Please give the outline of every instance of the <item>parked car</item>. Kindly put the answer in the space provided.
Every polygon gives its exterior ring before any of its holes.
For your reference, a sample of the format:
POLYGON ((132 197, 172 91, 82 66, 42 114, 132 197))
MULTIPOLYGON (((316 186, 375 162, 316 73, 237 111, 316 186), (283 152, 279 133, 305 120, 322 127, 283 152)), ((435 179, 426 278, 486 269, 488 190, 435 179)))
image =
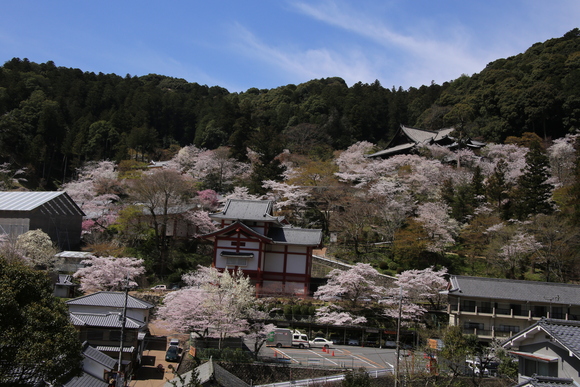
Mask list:
POLYGON ((333 346, 333 342, 324 338, 318 337, 310 341, 309 342, 311 347, 320 347, 329 348, 333 346))
POLYGON ((171 345, 173 346, 169 346, 166 353, 165 360, 169 362, 177 362, 179 357, 179 349, 177 346, 171 345))
POLYGON ((360 344, 359 340, 357 339, 350 338, 352 339, 348 339, 347 343, 348 345, 359 346, 360 344))
POLYGON ((153 287, 152 286, 151 290, 158 291, 160 291, 167 290, 167 286, 165 285, 157 285, 153 287))
POLYGON ((169 346, 174 346, 179 347, 179 339, 170 339, 169 346))
POLYGON ((386 342, 385 340, 385 348, 396 348, 396 345, 397 347, 396 341, 387 340, 386 342))

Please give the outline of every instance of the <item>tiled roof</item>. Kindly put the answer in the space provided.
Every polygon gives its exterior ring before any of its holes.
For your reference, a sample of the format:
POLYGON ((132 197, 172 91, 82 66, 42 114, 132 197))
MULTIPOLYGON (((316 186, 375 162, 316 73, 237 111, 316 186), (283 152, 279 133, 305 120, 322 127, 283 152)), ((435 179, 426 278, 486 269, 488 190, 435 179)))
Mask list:
POLYGON ((273 202, 269 200, 253 200, 229 199, 226 203, 222 211, 210 215, 211 218, 220 219, 226 219, 252 221, 270 222, 274 221, 281 222, 283 218, 272 216, 273 202))
POLYGON ((512 280, 491 278, 460 276, 451 276, 450 281, 451 289, 447 292, 451 295, 486 299, 524 301, 558 304, 576 305, 580 305, 580 285, 575 285, 534 281, 512 280))
POLYGON ((65 191, 29 192, 14 191, 16 192, 0 192, 0 211, 32 211, 42 207, 42 212, 49 214, 74 215, 85 215, 82 211, 72 199, 71 199, 65 191))
POLYGON ((538 323, 553 339, 561 344, 571 352, 573 352, 577 358, 580 358, 580 321, 561 320, 553 319, 541 319, 538 323))
POLYGON ((452 129, 443 129, 440 131, 433 131, 403 126, 401 126, 402 131, 404 132, 407 137, 416 143, 425 143, 431 140, 436 138, 440 139, 454 130, 452 129))
MULTIPOLYGON (((106 306, 116 308, 123 308, 125 303, 125 292, 111 292, 101 291, 66 301, 67 305, 103 306, 106 306)), ((129 295, 127 301, 127 308, 132 309, 149 309, 154 307, 154 305, 138 298, 129 295)))
POLYGON ((532 386, 535 387, 557 387, 572 386, 576 386, 573 379, 567 378, 562 378, 545 376, 541 376, 535 375, 529 379, 515 386, 516 387, 532 386))
POLYGON ((541 320, 527 328, 519 332, 503 342, 502 345, 507 348, 512 346, 514 343, 531 336, 539 332, 543 332, 550 336, 551 340, 558 343, 569 352, 580 359, 580 321, 543 318, 541 320))
MULTIPOLYGON (((201 383, 205 385, 205 383, 212 382, 211 386, 236 387, 249 387, 249 384, 229 372, 210 359, 210 360, 202 364, 196 368, 198 374, 198 378, 201 383)), ((183 382, 180 382, 179 377, 165 383, 163 387, 176 386, 183 386, 188 385, 192 376, 192 370, 181 375, 183 382)))
POLYGON ((92 360, 104 366, 109 369, 114 369, 117 364, 117 361, 109 356, 98 350, 88 345, 87 345, 83 352, 83 356, 92 360))
POLYGON ((83 372, 81 376, 75 377, 63 385, 63 387, 108 387, 109 384, 102 380, 84 372, 83 372))
MULTIPOLYGON (((121 316, 117 313, 98 314, 92 313, 78 313, 70 312, 69 315, 72 324, 76 326, 104 327, 109 328, 121 328, 121 316)), ((125 327, 128 329, 139 329, 145 326, 145 323, 128 317, 126 317, 125 327)))
POLYGON ((269 229, 268 235, 275 243, 284 244, 315 246, 319 246, 322 241, 322 231, 318 229, 306 229, 290 227, 273 227, 269 229))

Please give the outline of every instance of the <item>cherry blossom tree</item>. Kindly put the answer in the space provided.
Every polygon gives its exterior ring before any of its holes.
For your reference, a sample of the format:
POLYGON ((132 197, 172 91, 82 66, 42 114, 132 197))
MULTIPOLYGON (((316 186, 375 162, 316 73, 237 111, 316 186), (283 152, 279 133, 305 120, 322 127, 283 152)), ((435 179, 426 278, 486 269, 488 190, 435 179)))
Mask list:
POLYGON ((388 289, 386 293, 386 297, 382 302, 385 306, 385 314, 390 317, 399 318, 399 303, 401 303, 401 319, 405 320, 416 321, 427 311, 426 306, 428 305, 435 309, 439 309, 443 302, 440 292, 446 288, 448 283, 445 277, 447 274, 447 269, 443 268, 439 270, 430 267, 422 270, 408 270, 403 272, 396 276, 396 280, 393 287, 388 289))
POLYGON ((354 325, 363 324, 367 322, 366 318, 362 316, 356 316, 344 310, 345 308, 339 305, 335 304, 330 304, 319 308, 316 311, 315 316, 317 323, 321 324, 341 326, 348 325, 354 325))
POLYGON ((184 219, 190 223, 195 226, 196 230, 194 235, 197 236, 210 233, 218 229, 210 217, 208 211, 194 210, 191 211, 187 211, 184 215, 184 219))
POLYGON ((241 187, 235 187, 233 191, 229 194, 225 196, 225 200, 231 199, 252 200, 256 200, 260 199, 260 195, 254 195, 249 193, 249 189, 246 187, 239 186, 241 187))
POLYGON ((197 193, 197 200, 201 206, 202 209, 206 211, 215 211, 219 204, 218 195, 215 191, 210 189, 199 191, 197 193))
POLYGON ((129 280, 129 286, 137 286, 135 279, 144 274, 145 270, 142 259, 127 257, 118 258, 109 256, 103 257, 91 256, 90 258, 82 261, 83 264, 88 266, 79 269, 74 273, 73 277, 79 279, 81 284, 80 289, 85 292, 90 291, 111 291, 122 290, 124 281, 129 280))
POLYGON ((357 308, 364 302, 368 300, 379 300, 384 292, 385 288, 377 284, 380 274, 369 264, 358 263, 347 270, 334 269, 327 275, 328 281, 326 285, 320 286, 313 296, 321 300, 328 301, 334 301, 338 299, 346 301, 351 310, 357 308))
POLYGON ((439 253, 443 252, 446 247, 454 243, 458 228, 457 222, 449 216, 449 208, 446 204, 438 202, 430 202, 422 204, 418 207, 416 220, 423 225, 431 241, 427 246, 428 251, 439 253))
POLYGON ((223 338, 230 336, 243 336, 248 330, 250 325, 248 321, 249 313, 255 301, 255 290, 250 281, 241 270, 232 273, 228 271, 220 272, 216 268, 200 266, 197 271, 185 275, 181 278, 189 286, 169 294, 164 299, 163 306, 159 307, 158 316, 169 328, 182 332, 194 332, 203 337, 219 337, 220 349, 223 338))
POLYGON ((3 191, 15 188, 21 183, 27 181, 24 177, 26 172, 26 168, 15 168, 9 163, 8 162, 0 164, 0 191, 3 191))
POLYGON ((119 181, 115 163, 103 160, 103 161, 88 163, 77 171, 78 178, 74 180, 62 185, 61 189, 64 190, 83 211, 86 215, 85 221, 82 229, 84 234, 96 233, 102 231, 115 222, 117 218, 119 210, 120 195, 124 194, 124 187, 119 181))
POLYGON ((574 146, 575 143, 580 136, 579 134, 567 134, 565 137, 554 140, 553 144, 547 149, 551 170, 552 179, 550 182, 557 186, 568 185, 572 183, 574 178, 574 172, 576 153, 574 146))
POLYGON ((39 229, 35 230, 31 230, 17 237, 15 248, 22 254, 25 261, 32 267, 49 270, 53 268, 57 260, 55 255, 58 251, 48 234, 39 229))

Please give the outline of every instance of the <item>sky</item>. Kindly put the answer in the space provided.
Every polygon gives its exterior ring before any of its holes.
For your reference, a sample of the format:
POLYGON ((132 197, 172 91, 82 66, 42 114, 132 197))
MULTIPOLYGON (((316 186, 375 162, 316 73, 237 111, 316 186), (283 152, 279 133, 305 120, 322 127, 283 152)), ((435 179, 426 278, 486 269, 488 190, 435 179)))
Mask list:
POLYGON ((58 66, 98 73, 139 76, 151 73, 178 78, 204 85, 225 87, 229 92, 242 92, 254 87, 268 89, 330 77, 342 77, 350 87, 357 82, 371 83, 377 80, 385 87, 408 88, 454 80, 464 74, 470 75, 480 72, 489 62, 521 53, 535 43, 562 36, 573 28, 580 27, 580 0, 246 0, 169 0, 165 1, 135 0, 101 0, 95 3, 81 0, 4 0, 0 14, 0 65, 15 57, 38 63, 52 61, 58 66))

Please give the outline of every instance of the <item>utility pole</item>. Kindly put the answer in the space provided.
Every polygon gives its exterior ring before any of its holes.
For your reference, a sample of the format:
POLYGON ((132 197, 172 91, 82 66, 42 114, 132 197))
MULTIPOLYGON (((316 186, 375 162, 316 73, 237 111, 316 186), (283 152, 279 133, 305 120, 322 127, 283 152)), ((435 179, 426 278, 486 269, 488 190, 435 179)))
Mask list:
POLYGON ((124 376, 121 372, 122 362, 122 358, 124 346, 124 334, 126 319, 127 303, 128 299, 129 285, 129 275, 127 272, 127 278, 122 281, 125 290, 124 305, 122 313, 120 316, 121 327, 120 342, 119 354, 117 374, 117 378, 116 386, 120 387, 124 385, 124 376))
POLYGON ((395 387, 399 387, 399 369, 400 347, 400 329, 401 325, 402 307, 402 287, 400 287, 399 304, 398 313, 397 326, 396 343, 395 376, 395 387))

